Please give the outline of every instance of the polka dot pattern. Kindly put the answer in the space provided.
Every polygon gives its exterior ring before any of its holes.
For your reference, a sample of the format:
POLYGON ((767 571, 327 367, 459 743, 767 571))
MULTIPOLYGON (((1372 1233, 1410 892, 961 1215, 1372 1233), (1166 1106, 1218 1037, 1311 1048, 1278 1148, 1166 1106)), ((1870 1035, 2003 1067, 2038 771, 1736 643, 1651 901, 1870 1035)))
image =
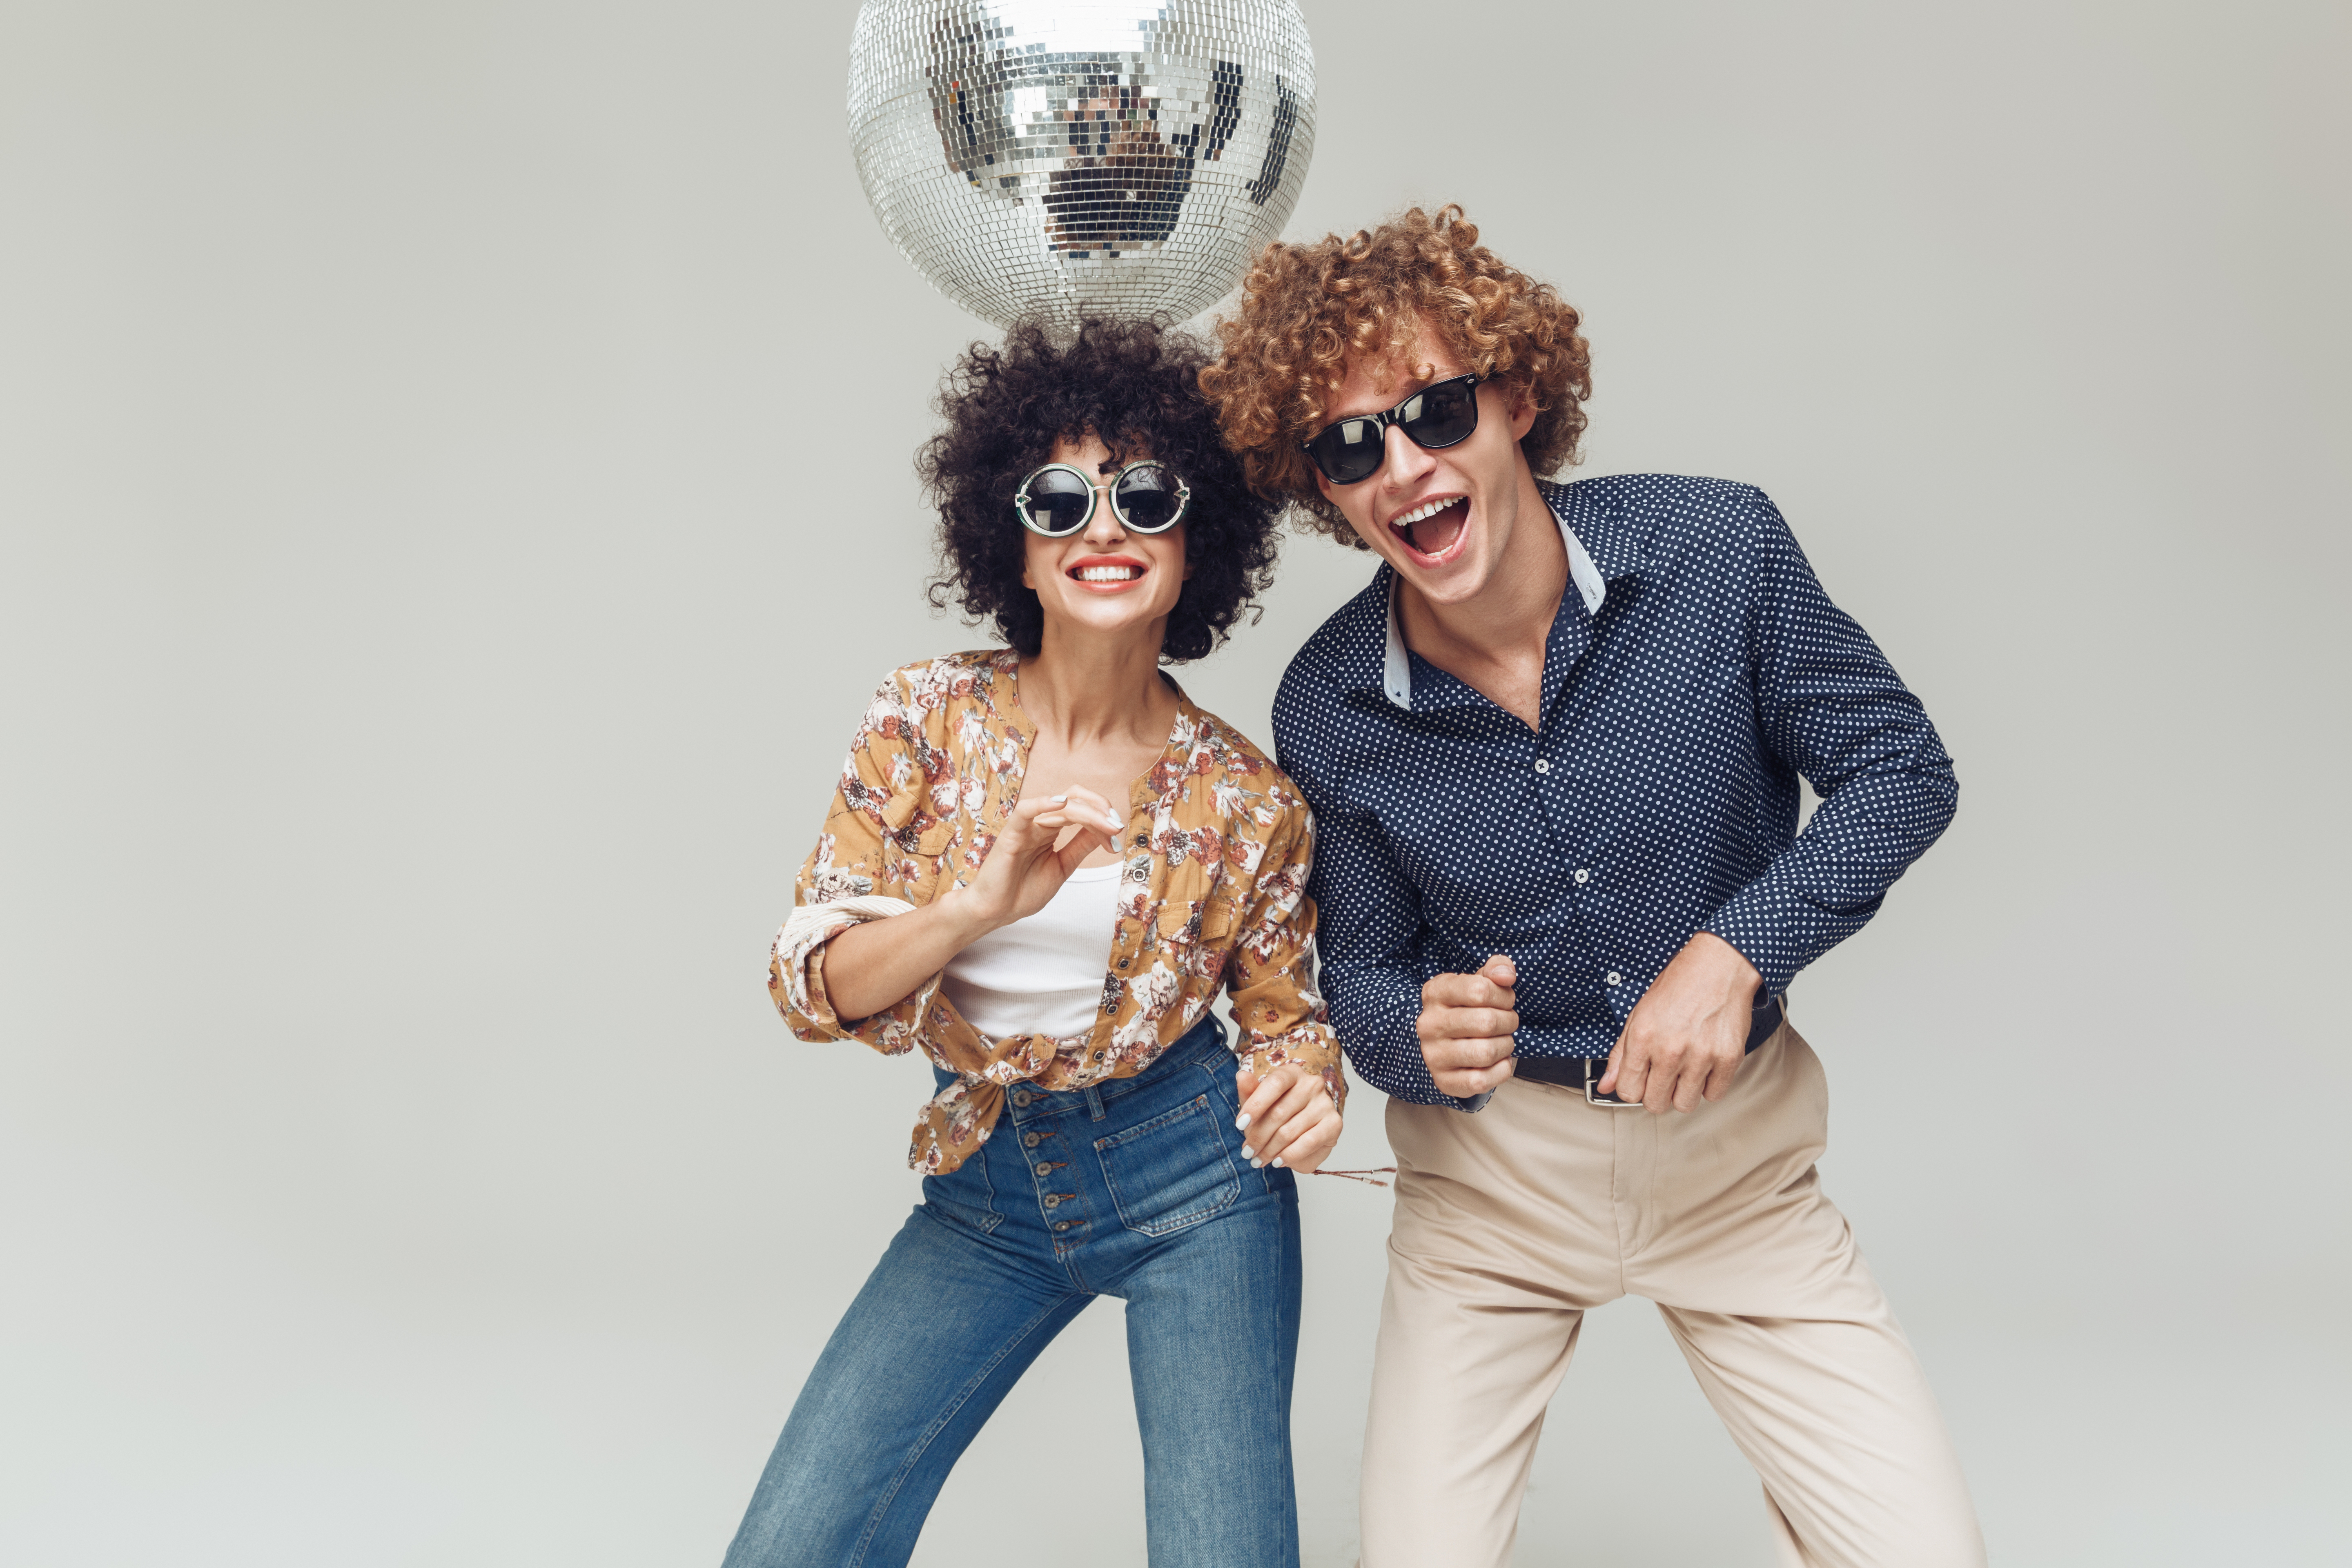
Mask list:
POLYGON ((1893 882, 1942 832, 1958 803, 1954 768, 1925 711, 1863 628, 1831 602, 1776 508, 1756 488, 1701 479, 1644 474, 1541 486, 1575 555, 1585 554, 1601 582, 1567 588, 1548 639, 1539 731, 1392 640, 1389 565, 1303 647, 1282 680, 1273 716, 1279 762, 1314 806, 1320 830, 1312 882, 1330 1016, 1359 1074, 1388 1094, 1412 1102, 1461 1105, 1433 1084, 1414 1035, 1423 983, 1507 952, 1519 968, 1517 1053, 1527 1057, 1604 1056, 1644 990, 1696 931, 1711 931, 1744 952, 1776 994, 1808 963, 1869 921, 1893 882), (1822 798, 1804 832, 1797 832, 1801 774, 1822 798))

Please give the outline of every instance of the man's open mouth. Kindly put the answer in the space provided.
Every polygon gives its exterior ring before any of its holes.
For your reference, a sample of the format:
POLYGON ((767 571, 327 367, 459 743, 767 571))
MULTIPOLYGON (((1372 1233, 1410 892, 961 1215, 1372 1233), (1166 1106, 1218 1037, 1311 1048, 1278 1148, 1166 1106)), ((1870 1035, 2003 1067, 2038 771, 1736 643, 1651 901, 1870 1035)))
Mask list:
POLYGON ((1438 497, 1390 521, 1389 526, 1393 534, 1417 555, 1427 558, 1432 565, 1448 557, 1464 537, 1468 511, 1466 496, 1438 497))

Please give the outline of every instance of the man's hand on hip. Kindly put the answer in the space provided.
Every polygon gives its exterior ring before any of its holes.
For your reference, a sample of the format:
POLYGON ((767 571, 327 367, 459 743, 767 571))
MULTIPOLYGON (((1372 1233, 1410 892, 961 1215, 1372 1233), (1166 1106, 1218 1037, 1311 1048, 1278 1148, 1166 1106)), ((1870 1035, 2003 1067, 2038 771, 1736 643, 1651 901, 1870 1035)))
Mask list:
POLYGON ((1612 1050, 1598 1091, 1641 1102, 1652 1112, 1695 1110, 1701 1098, 1718 1100, 1727 1091, 1741 1063, 1760 975, 1741 952, 1710 932, 1695 934, 1634 1006, 1612 1050))
POLYGON ((1490 1090, 1513 1074, 1513 1035, 1518 1024, 1515 997, 1516 968, 1509 957, 1496 954, 1475 974, 1440 974, 1423 987, 1423 1009, 1415 1026, 1431 1076, 1443 1093, 1465 1099, 1490 1090))

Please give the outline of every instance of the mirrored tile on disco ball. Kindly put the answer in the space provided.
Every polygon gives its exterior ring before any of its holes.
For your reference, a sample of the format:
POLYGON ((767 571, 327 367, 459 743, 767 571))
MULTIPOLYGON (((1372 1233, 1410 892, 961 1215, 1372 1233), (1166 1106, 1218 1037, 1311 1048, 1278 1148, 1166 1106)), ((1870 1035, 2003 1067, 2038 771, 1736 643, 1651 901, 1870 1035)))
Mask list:
POLYGON ((853 36, 848 103, 851 142, 866 192, 887 235, 941 293, 999 325, 1035 311, 1071 321, 1083 310, 1186 318, 1209 306, 1238 282, 1255 249, 1278 235, 1293 206, 1312 153, 1315 112, 1313 54, 1294 0, 865 0, 853 36))

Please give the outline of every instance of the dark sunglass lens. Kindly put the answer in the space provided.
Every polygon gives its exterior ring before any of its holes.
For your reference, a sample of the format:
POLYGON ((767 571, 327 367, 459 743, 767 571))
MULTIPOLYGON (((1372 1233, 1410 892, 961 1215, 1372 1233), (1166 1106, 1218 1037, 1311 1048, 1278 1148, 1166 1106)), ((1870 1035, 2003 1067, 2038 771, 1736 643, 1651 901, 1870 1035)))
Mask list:
POLYGON ((1087 518, 1093 492, 1078 475, 1055 468, 1034 476, 1028 485, 1028 514, 1031 526, 1052 534, 1070 533, 1084 525, 1087 518))
POLYGON ((1328 427, 1312 444, 1312 454, 1328 479, 1337 483, 1353 483, 1377 470, 1384 456, 1381 423, 1376 419, 1356 418, 1341 420, 1328 427))
POLYGON ((1181 504, 1174 475, 1156 465, 1144 465, 1130 469, 1120 479, 1115 491, 1121 513, 1129 525, 1144 531, 1157 531, 1174 522, 1181 504))
POLYGON ((1402 407, 1399 422, 1408 436, 1423 447, 1441 447, 1458 443, 1475 431, 1476 421, 1475 387, 1458 380, 1426 389, 1402 407))

